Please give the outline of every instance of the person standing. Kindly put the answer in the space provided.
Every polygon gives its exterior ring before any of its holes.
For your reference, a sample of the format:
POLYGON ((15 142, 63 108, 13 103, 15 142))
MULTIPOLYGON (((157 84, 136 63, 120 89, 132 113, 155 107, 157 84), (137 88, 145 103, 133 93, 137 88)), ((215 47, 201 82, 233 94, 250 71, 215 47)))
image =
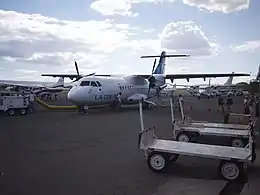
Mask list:
POLYGON ((122 93, 120 91, 117 95, 117 108, 120 108, 122 103, 121 101, 121 97, 122 93))
POLYGON ((218 99, 218 104, 219 106, 223 106, 224 105, 224 101, 222 96, 220 95, 218 99))
POLYGON ((248 102, 249 104, 249 99, 247 95, 244 100, 244 114, 249 114, 249 107, 248 102))
POLYGON ((29 95, 29 107, 31 112, 35 111, 35 99, 36 97, 34 93, 32 91, 29 95))
POLYGON ((252 114, 253 112, 253 110, 254 98, 255 97, 251 96, 248 101, 249 114, 252 114))
POLYGON ((233 106, 233 100, 230 95, 229 93, 227 99, 226 104, 229 112, 231 109, 232 104, 233 106))
POLYGON ((219 95, 218 102, 218 104, 222 111, 223 115, 225 115, 225 110, 223 104, 224 106, 224 100, 222 96, 223 95, 219 95))

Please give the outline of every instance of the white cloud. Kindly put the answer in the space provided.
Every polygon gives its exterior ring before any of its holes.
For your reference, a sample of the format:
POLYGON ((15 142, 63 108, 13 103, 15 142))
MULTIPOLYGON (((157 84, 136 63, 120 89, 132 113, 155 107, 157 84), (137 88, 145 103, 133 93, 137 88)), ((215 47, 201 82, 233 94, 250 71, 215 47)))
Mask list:
POLYGON ((0 72, 9 78, 11 71, 14 75, 22 72, 12 70, 23 67, 25 69, 29 68, 35 70, 42 70, 45 72, 61 71, 61 69, 75 71, 73 61, 77 60, 81 70, 91 70, 107 68, 111 65, 115 67, 111 59, 111 53, 117 54, 121 49, 126 50, 125 55, 131 54, 140 56, 142 51, 148 52, 153 50, 155 47, 159 48, 160 44, 159 40, 147 39, 139 39, 135 36, 139 33, 145 34, 145 32, 137 27, 133 27, 128 24, 116 24, 113 20, 95 21, 73 21, 59 20, 55 18, 46 17, 38 14, 24 14, 12 11, 8 11, 0 10, 0 59, 1 67, 5 69, 6 73, 0 72))
POLYGON ((238 52, 243 52, 241 51, 248 52, 253 52, 257 50, 259 50, 260 52, 260 40, 254 40, 252 41, 248 41, 242 44, 232 45, 231 48, 233 51, 238 52))
POLYGON ((179 22, 171 22, 167 24, 160 35, 162 42, 162 47, 168 50, 177 52, 176 51, 190 54, 191 55, 200 55, 205 56, 210 55, 216 53, 216 52, 218 48, 218 44, 211 40, 205 35, 200 26, 196 25, 194 22, 190 21, 183 21, 179 22))
POLYGON ((135 17, 139 15, 140 14, 132 11, 132 6, 133 4, 146 3, 155 3, 172 2, 176 0, 96 0, 91 4, 91 8, 99 12, 103 15, 109 16, 110 15, 119 15, 124 16, 135 17))
MULTIPOLYGON (((70 64, 75 60, 87 64, 85 67, 93 66, 104 62, 109 53, 113 52, 123 46, 131 47, 131 40, 129 39, 135 31, 139 29, 131 27, 127 24, 116 24, 109 20, 101 21, 90 21, 84 22, 59 20, 55 18, 51 18, 39 15, 40 14, 24 14, 11 11, 6 11, 0 10, 0 58, 5 62, 15 62, 37 64, 48 65, 49 67, 57 65, 60 66, 70 64)), ((137 48, 134 44, 133 47, 137 48)))
POLYGON ((104 15, 116 15, 116 14, 124 16, 130 16, 134 17, 138 15, 137 13, 133 13, 131 10, 132 6, 131 2, 128 0, 96 0, 98 1, 94 1, 91 5, 91 8, 103 14, 104 15))
MULTIPOLYGON (((132 11, 132 7, 134 4, 145 3, 163 3, 167 2, 169 3, 177 1, 175 0, 95 0, 91 5, 90 7, 95 10, 106 16, 117 15, 132 17, 136 17, 140 14, 132 11)), ((236 11, 238 11, 249 8, 250 0, 182 0, 183 3, 190 6, 194 6, 200 9, 208 10, 208 11, 212 12, 216 11, 226 13, 230 13, 236 11)))
MULTIPOLYGON (((103 73, 110 73, 119 72, 128 74, 145 73, 150 73, 152 65, 152 61, 139 59, 141 55, 151 55, 158 54, 162 50, 162 46, 169 51, 184 52, 193 55, 205 55, 210 56, 217 48, 217 44, 210 40, 196 24, 190 21, 182 22, 172 22, 166 25, 159 36, 147 29, 143 29, 127 24, 118 24, 111 20, 97 21, 70 21, 47 17, 37 14, 24 14, 11 11, 6 11, 0 10, 0 59, 1 69, 0 76, 4 79, 10 79, 10 77, 23 78, 30 78, 38 80, 44 80, 44 78, 40 77, 40 73, 58 73, 75 72, 74 61, 78 62, 80 68, 80 72, 86 74, 94 72, 103 73), (149 38, 145 35, 149 34, 149 38)), ((184 69, 190 70, 188 62, 184 69)), ((177 64, 182 62, 177 60, 177 64)))
POLYGON ((235 11, 239 11, 244 9, 248 9, 249 8, 250 0, 183 0, 183 3, 188 5, 191 6, 195 6, 200 9, 205 9, 212 12, 216 11, 226 13, 230 13, 235 11))

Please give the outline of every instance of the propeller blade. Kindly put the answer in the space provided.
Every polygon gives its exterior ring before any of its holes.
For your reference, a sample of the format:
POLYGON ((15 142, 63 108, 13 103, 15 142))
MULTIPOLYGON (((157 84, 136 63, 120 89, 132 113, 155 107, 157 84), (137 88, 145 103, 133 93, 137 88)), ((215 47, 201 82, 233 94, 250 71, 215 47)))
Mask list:
POLYGON ((78 77, 73 81, 72 82, 72 83, 76 82, 82 78, 80 75, 79 77, 78 77))
POLYGON ((77 74, 78 75, 80 75, 79 72, 78 66, 76 60, 75 62, 75 66, 77 74))
POLYGON ((92 76, 96 74, 94 73, 90 73, 92 74, 84 75, 84 77, 92 76))
POLYGON ((80 75, 73 81, 71 82, 73 83, 79 80, 83 77, 86 77, 91 76, 96 74, 94 73, 93 73, 86 75, 82 76, 80 75))
POLYGON ((155 68, 156 63, 156 59, 155 58, 152 70, 152 76, 155 68))

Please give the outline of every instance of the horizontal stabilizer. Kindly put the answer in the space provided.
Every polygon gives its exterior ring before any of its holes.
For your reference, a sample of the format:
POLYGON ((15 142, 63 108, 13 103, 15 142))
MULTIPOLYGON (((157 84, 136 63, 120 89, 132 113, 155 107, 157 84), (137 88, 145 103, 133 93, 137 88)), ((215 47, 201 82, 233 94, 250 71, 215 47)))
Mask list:
POLYGON ((162 57, 188 57, 191 55, 179 54, 175 54, 177 55, 171 54, 173 55, 162 55, 164 56, 160 55, 148 56, 141 56, 141 58, 149 58, 162 57))

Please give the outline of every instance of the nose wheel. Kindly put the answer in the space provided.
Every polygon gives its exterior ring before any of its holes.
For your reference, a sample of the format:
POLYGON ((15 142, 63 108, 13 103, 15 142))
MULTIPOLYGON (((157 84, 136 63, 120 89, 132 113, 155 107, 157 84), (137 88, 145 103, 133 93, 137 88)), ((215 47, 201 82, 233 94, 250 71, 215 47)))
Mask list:
POLYGON ((79 106, 78 114, 79 113, 87 113, 88 109, 88 106, 86 105, 84 106, 79 106))

